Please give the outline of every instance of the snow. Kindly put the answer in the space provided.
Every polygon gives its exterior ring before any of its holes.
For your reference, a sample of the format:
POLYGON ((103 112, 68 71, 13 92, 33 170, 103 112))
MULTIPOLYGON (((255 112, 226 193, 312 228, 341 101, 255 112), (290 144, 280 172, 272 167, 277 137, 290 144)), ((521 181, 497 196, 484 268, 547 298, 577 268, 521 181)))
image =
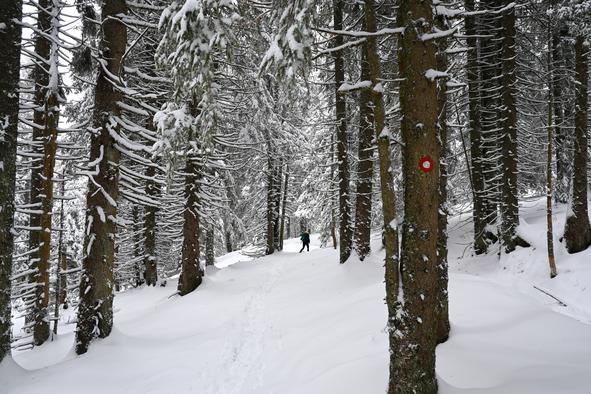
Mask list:
MULTIPOLYGON (((340 266, 336 249, 319 247, 318 235, 313 235, 310 252, 298 253, 301 245, 297 239, 286 240, 284 251, 255 260, 236 252, 217 258, 217 269, 208 269, 204 284, 186 297, 173 296, 177 280, 171 279, 167 287, 144 287, 115 295, 115 326, 111 337, 94 342, 86 355, 76 356, 73 351, 72 310, 63 315, 57 339, 33 350, 14 351, 15 363, 7 359, 0 367, 1 393, 197 393, 214 394, 251 393, 345 393, 384 393, 388 376, 388 354, 383 276, 383 251, 375 252, 362 262, 354 259, 340 266)), ((441 394, 478 393, 564 394, 588 392, 591 374, 591 251, 569 256, 559 243, 555 243, 559 276, 551 281, 545 257, 545 224, 544 199, 523 203, 521 229, 533 246, 499 258, 495 247, 486 256, 470 256, 471 212, 450 218, 449 245, 451 338, 437 348, 437 369, 441 394), (533 288, 534 284, 564 301, 569 306, 561 307, 555 300, 533 288)), ((556 208, 555 229, 564 225, 565 207, 556 208)), ((379 250, 381 234, 372 235, 373 251, 379 250)), ((15 328, 22 326, 22 319, 16 320, 15 328)))

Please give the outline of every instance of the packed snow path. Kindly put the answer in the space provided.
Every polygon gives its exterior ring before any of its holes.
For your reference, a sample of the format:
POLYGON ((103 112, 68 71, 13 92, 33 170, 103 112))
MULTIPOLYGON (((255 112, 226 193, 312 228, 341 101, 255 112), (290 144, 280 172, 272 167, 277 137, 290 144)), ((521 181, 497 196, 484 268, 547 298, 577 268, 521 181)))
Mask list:
MULTIPOLYGON (((58 339, 31 351, 15 352, 15 359, 20 365, 5 363, 0 368, 1 393, 59 393, 152 393, 265 394, 384 393, 388 371, 387 337, 384 329, 386 314, 381 256, 377 255, 364 262, 354 261, 339 266, 335 250, 318 248, 318 241, 313 239, 311 252, 298 253, 299 242, 289 239, 284 252, 256 260, 228 265, 237 260, 237 252, 219 259, 221 270, 210 271, 203 285, 189 296, 168 298, 177 286, 173 280, 164 288, 143 288, 116 295, 115 330, 109 339, 95 341, 86 355, 78 357, 73 353, 73 325, 63 325, 58 339)), ((526 294, 483 277, 462 273, 452 273, 450 280, 450 306, 452 333, 450 340, 438 348, 437 364, 441 393, 591 393, 591 326, 554 311, 551 299, 526 294)))

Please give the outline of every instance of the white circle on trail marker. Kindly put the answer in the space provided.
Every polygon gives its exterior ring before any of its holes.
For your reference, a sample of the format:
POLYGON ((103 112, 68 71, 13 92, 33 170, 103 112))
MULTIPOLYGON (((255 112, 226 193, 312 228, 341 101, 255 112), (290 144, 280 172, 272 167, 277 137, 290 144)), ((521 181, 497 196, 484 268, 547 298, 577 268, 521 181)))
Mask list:
POLYGON ((425 161, 423 163, 423 167, 426 169, 428 169, 432 166, 431 165, 430 161, 425 161))

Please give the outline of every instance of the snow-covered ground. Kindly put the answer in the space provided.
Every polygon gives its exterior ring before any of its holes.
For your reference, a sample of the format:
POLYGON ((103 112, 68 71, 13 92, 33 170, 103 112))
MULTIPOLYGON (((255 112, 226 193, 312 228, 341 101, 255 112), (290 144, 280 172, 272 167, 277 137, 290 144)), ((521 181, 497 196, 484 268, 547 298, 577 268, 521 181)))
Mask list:
MULTIPOLYGON (((311 251, 300 254, 298 240, 287 240, 284 252, 254 260, 235 253, 218 258, 219 269, 210 270, 204 283, 197 291, 184 297, 170 297, 177 285, 172 279, 167 287, 143 288, 116 295, 115 331, 109 338, 95 341, 86 355, 76 356, 73 351, 73 325, 63 325, 56 340, 35 349, 13 353, 16 363, 6 361, 0 368, 0 393, 36 393, 194 393, 213 394, 252 393, 352 394, 384 392, 388 373, 388 360, 382 258, 379 252, 362 262, 354 260, 339 266, 336 250, 319 248, 317 238, 313 236, 311 251)), ((450 310, 452 329, 450 340, 437 348, 437 369, 442 393, 519 393, 544 394, 591 393, 591 250, 570 257, 557 243, 558 278, 550 280, 545 255, 545 222, 542 200, 524 203, 522 232, 534 246, 500 258, 493 251, 485 257, 472 257, 466 246, 470 241, 471 224, 465 221, 469 216, 453 218, 450 223, 450 310), (569 306, 562 307, 555 300, 535 289, 534 285, 554 295, 569 306)), ((558 211, 555 227, 562 229, 564 212, 558 211)), ((378 236, 373 245, 379 247, 378 236)))

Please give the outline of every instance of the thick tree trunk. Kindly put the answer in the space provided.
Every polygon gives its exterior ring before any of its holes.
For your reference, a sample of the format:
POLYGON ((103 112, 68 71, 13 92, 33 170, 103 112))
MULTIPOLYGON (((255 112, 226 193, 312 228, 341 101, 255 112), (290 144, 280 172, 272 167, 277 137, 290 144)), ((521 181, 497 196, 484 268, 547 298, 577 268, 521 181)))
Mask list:
MULTIPOLYGON (((144 268, 145 270, 143 275, 147 285, 156 286, 158 280, 156 250, 156 217, 158 212, 158 208, 154 206, 146 206, 144 209, 144 223, 145 227, 144 232, 144 268)), ((158 198, 160 191, 159 185, 155 182, 156 170, 156 166, 148 166, 146 170, 146 176, 148 180, 146 184, 146 193, 149 198, 154 201, 158 198)))
MULTIPOLYGON (((482 172, 482 134, 480 119, 480 114, 481 110, 480 103, 480 82, 478 40, 476 36, 477 32, 475 20, 475 16, 467 16, 465 20, 465 26, 467 38, 467 44, 470 49, 467 53, 466 73, 468 82, 469 118, 470 151, 471 155, 471 173, 473 197, 473 214, 472 214, 474 230, 474 250, 476 254, 482 254, 487 252, 487 246, 485 234, 486 228, 486 222, 484 218, 482 197, 484 192, 484 180, 482 172)), ((465 8, 468 12, 475 11, 474 0, 465 0, 465 8)))
POLYGON ((90 343, 95 336, 106 337, 111 333, 113 321, 113 270, 115 247, 118 189, 120 153, 111 134, 119 132, 112 117, 120 115, 120 108, 116 105, 122 98, 122 92, 113 86, 119 81, 113 81, 110 76, 122 75, 123 67, 122 61, 127 42, 127 28, 118 18, 127 12, 126 0, 104 0, 102 4, 102 36, 100 45, 105 67, 100 69, 95 90, 95 104, 93 120, 96 129, 91 138, 90 163, 87 202, 87 227, 84 244, 83 271, 80 284, 80 299, 76 335, 76 354, 82 354, 86 352, 90 343))
MULTIPOLYGON (((396 205, 390 155, 390 134, 385 125, 385 114, 381 81, 380 59, 377 49, 377 40, 375 36, 367 36, 366 57, 368 62, 371 82, 371 98, 374 108, 374 124, 378 150, 379 168, 384 230, 386 301, 388 309, 388 323, 390 358, 390 369, 389 392, 394 393, 400 372, 397 360, 399 356, 397 345, 399 341, 396 329, 395 321, 398 302, 399 288, 398 232, 395 209, 396 205)), ((374 0, 366 0, 364 4, 365 25, 368 32, 376 32, 377 28, 375 4, 374 0)))
MULTIPOLYGON (((337 142, 338 181, 339 191, 339 226, 340 248, 340 263, 345 263, 350 256, 352 246, 351 215, 350 211, 349 174, 348 146, 346 101, 345 94, 339 91, 339 87, 343 84, 345 73, 343 54, 342 50, 333 51, 335 66, 335 106, 337 130, 336 132, 337 142)), ((335 30, 343 30, 343 16, 344 0, 333 0, 333 22, 335 30)), ((338 34, 335 38, 335 46, 338 47, 344 44, 344 37, 338 34)))
MULTIPOLYGON (((448 176, 447 163, 449 151, 448 146, 448 129, 447 125, 448 111, 447 96, 448 92, 447 85, 447 78, 440 78, 437 85, 438 117, 437 129, 440 148, 439 188, 437 256, 438 282, 437 309, 437 343, 443 343, 448 339, 450 329, 448 299, 448 251, 447 246, 448 238, 447 229, 448 219, 447 186, 448 176)), ((440 38, 437 43, 437 52, 436 57, 438 70, 448 70, 448 61, 446 51, 448 43, 446 38, 440 38)), ((443 31, 450 28, 444 15, 437 15, 436 20, 437 27, 443 31)))
MULTIPOLYGON (((481 210, 485 228, 484 236, 495 243, 498 237, 493 233, 492 228, 497 226, 497 217, 502 171, 499 156, 499 129, 503 124, 499 116, 500 100, 499 92, 502 69, 501 52, 501 16, 493 11, 479 17, 478 32, 481 36, 480 41, 481 50, 478 59, 481 72, 480 91, 480 98, 481 102, 480 111, 481 141, 481 166, 483 182, 483 187, 481 197, 482 206, 481 210), (490 226, 488 230, 485 226, 490 226)), ((487 0, 479 2, 483 10, 496 11, 499 7, 498 0, 487 0)))
POLYGON ((502 242, 507 253, 514 251, 517 245, 527 246, 516 234, 516 230, 519 224, 519 213, 517 179, 517 161, 518 157, 517 146, 517 111, 515 98, 516 94, 516 57, 515 38, 516 34, 515 23, 515 8, 509 0, 505 0, 503 5, 506 9, 502 17, 502 66, 503 70, 501 80, 502 90, 501 95, 502 109, 501 113, 502 125, 501 151, 502 155, 502 183, 501 192, 502 242))
POLYGON ((200 233, 199 198, 199 185, 201 170, 201 164, 195 152, 191 152, 188 156, 185 171, 185 204, 183 228, 183 243, 182 248, 181 271, 178 286, 178 291, 181 296, 188 294, 195 290, 202 283, 203 273, 200 263, 200 243, 199 239, 200 233))
POLYGON ((438 102, 436 81, 427 77, 428 70, 437 70, 436 45, 432 40, 421 40, 421 34, 434 32, 433 5, 431 1, 416 2, 401 2, 397 20, 398 26, 407 28, 400 38, 400 48, 398 52, 399 69, 402 80, 400 87, 401 127, 403 146, 404 199, 405 209, 400 262, 400 288, 394 316, 394 331, 391 335, 393 362, 391 366, 389 393, 437 393, 437 383, 435 368, 435 347, 437 342, 439 277, 437 250, 438 249, 440 146, 438 139, 438 102))
MULTIPOLYGON (((355 227, 354 233, 355 249, 360 259, 363 260, 370 252, 370 239, 372 204, 373 172, 373 152, 374 126, 373 111, 371 99, 371 93, 369 89, 362 89, 359 95, 359 119, 358 158, 356 200, 355 227)), ((361 77, 362 81, 368 81, 370 78, 370 71, 366 56, 367 50, 367 41, 363 45, 363 51, 361 69, 361 77)))
POLYGON ((569 253, 575 253, 587 249, 591 244, 591 229, 589 221, 587 192, 588 184, 587 178, 588 160, 588 122, 587 118, 588 98, 588 62, 589 44, 584 37, 578 36, 575 41, 576 97, 574 156, 571 206, 568 212, 565 226, 564 237, 566 247, 569 253))
POLYGON ((21 26, 14 22, 22 20, 22 1, 18 0, 0 1, 0 22, 4 27, 0 31, 0 68, 2 72, 0 76, 0 119, 4 120, 0 124, 0 288, 0 363, 6 356, 10 356, 11 326, 11 292, 12 258, 14 243, 12 230, 14 221, 16 169, 17 135, 18 129, 20 62, 21 26))
POLYGON ((33 337, 35 345, 41 345, 48 339, 50 330, 48 315, 49 291, 49 264, 51 245, 51 214, 53 199, 53 172, 55 161, 57 130, 59 118, 59 104, 56 90, 49 88, 51 56, 56 54, 51 53, 52 43, 47 37, 52 36, 52 15, 55 11, 53 1, 45 0, 40 0, 38 5, 37 24, 37 29, 45 34, 35 34, 35 54, 39 59, 43 59, 46 63, 37 62, 33 72, 35 87, 33 120, 35 124, 32 131, 33 150, 36 157, 31 163, 30 204, 32 208, 29 225, 31 229, 29 241, 29 249, 33 252, 30 256, 30 268, 35 271, 31 278, 31 282, 36 284, 32 314, 34 322, 33 337))
POLYGON ((289 167, 290 166, 286 165, 283 190, 282 201, 281 215, 279 235, 280 235, 279 246, 280 250, 283 250, 283 245, 285 230, 286 207, 287 205, 288 186, 289 178, 289 167))

